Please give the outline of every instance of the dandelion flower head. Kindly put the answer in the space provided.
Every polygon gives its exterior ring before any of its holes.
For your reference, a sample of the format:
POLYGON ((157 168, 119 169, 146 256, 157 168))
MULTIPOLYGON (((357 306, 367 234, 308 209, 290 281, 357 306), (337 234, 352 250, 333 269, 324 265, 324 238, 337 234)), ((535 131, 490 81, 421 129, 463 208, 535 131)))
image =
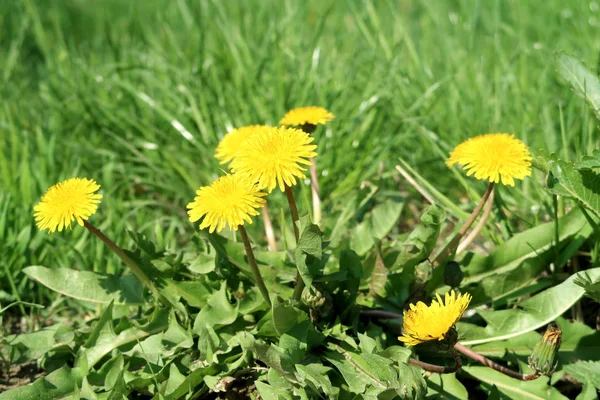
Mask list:
POLYGON ((289 126, 299 126, 307 124, 315 125, 320 124, 324 125, 328 122, 334 119, 334 115, 324 108, 313 106, 297 108, 288 111, 280 122, 280 125, 289 126))
POLYGON ((514 186, 514 179, 523 179, 531 174, 531 156, 525 144, 514 136, 506 133, 487 134, 471 138, 457 146, 451 154, 446 163, 449 167, 459 163, 466 170, 468 176, 473 175, 477 178, 496 183, 501 182, 506 185, 514 186))
POLYGON ((280 127, 275 128, 264 128, 259 130, 248 140, 243 144, 231 164, 232 171, 246 178, 251 182, 257 183, 259 189, 266 189, 270 193, 277 185, 283 192, 286 185, 291 187, 296 184, 296 178, 305 178, 305 165, 311 165, 310 159, 318 154, 314 151, 318 147, 313 144, 313 137, 299 129, 280 127))
POLYGON ((453 328, 455 324, 462 316, 471 300, 471 296, 468 294, 457 295, 453 290, 449 293, 446 293, 444 301, 437 293, 437 300, 433 300, 430 306, 425 305, 423 302, 419 302, 415 305, 411 304, 410 309, 404 312, 403 331, 403 335, 399 337, 399 340, 410 346, 434 340, 440 341, 444 339, 449 331, 453 328))
POLYGON ((195 222, 204 217, 200 225, 200 229, 208 228, 211 233, 215 231, 220 232, 228 225, 231 230, 235 230, 245 222, 252 223, 251 217, 260 214, 257 210, 265 205, 265 193, 258 190, 254 184, 235 174, 228 174, 217 179, 208 186, 201 187, 196 191, 197 196, 187 205, 190 222, 195 222))
POLYGON ((102 195, 94 193, 101 188, 95 181, 84 178, 72 178, 56 184, 48 189, 46 193, 42 196, 41 200, 34 208, 34 215, 37 227, 41 230, 48 230, 50 234, 56 231, 61 231, 65 228, 70 228, 73 221, 77 221, 80 226, 84 226, 84 221, 96 213, 102 195))
POLYGON ((258 130, 267 126, 262 125, 251 125, 231 130, 225 135, 216 148, 215 156, 220 162, 220 164, 224 164, 230 162, 235 156, 239 150, 241 145, 258 130))

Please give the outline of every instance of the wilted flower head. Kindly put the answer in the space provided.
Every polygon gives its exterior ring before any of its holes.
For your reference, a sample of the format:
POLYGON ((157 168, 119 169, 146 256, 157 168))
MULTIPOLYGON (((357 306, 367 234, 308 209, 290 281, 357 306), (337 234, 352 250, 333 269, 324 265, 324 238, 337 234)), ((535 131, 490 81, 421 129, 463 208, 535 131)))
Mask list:
POLYGON ((47 230, 51 233, 57 230, 61 231, 65 228, 70 228, 72 222, 76 221, 80 226, 84 226, 84 221, 96 212, 102 195, 94 193, 101 188, 95 181, 84 178, 72 178, 56 184, 48 189, 46 193, 42 196, 41 200, 34 208, 34 215, 37 225, 40 230, 47 230))
POLYGON ((312 143, 314 139, 306 133, 298 129, 281 127, 275 128, 265 127, 256 131, 241 147, 231 164, 231 170, 252 182, 256 183, 259 189, 266 189, 270 193, 277 185, 283 192, 286 186, 294 186, 297 178, 304 178, 305 165, 311 165, 309 159, 318 155, 313 151, 318 147, 312 143))
POLYGON ((297 108, 288 111, 284 117, 280 122, 280 125, 291 126, 300 126, 308 124, 310 125, 325 124, 334 119, 334 115, 324 108, 313 106, 297 108))
POLYGON ((437 300, 433 300, 430 306, 428 306, 422 302, 410 305, 410 309, 404 312, 403 329, 403 335, 398 339, 409 346, 413 346, 422 343, 435 340, 440 341, 444 340, 451 330, 453 330, 455 324, 462 316, 471 300, 470 294, 465 294, 457 295, 453 290, 445 294, 444 302, 438 294, 436 294, 437 300))
POLYGON ((235 156, 244 142, 256 132, 256 131, 267 127, 263 125, 251 125, 231 130, 225 135, 216 148, 215 156, 220 162, 220 164, 224 164, 230 162, 235 156))
POLYGON ((468 176, 473 175, 477 178, 496 183, 501 182, 506 185, 514 186, 514 179, 523 179, 531 174, 531 156, 524 143, 512 135, 505 133, 487 134, 471 138, 457 146, 451 154, 446 163, 449 167, 459 163, 466 170, 468 176))
POLYGON ((549 325, 542 338, 536 345, 531 355, 528 359, 528 365, 538 373, 546 375, 550 375, 555 369, 558 363, 556 359, 561 343, 562 331, 554 325, 549 325))
POLYGON ((252 223, 251 217, 260 214, 256 209, 264 206, 266 202, 264 198, 266 194, 258 190, 254 184, 234 174, 228 174, 212 182, 210 186, 201 187, 196 191, 197 196, 187 205, 190 222, 194 222, 204 217, 200 225, 200 229, 208 228, 211 233, 215 231, 220 232, 227 224, 231 230, 235 230, 245 222, 252 223))

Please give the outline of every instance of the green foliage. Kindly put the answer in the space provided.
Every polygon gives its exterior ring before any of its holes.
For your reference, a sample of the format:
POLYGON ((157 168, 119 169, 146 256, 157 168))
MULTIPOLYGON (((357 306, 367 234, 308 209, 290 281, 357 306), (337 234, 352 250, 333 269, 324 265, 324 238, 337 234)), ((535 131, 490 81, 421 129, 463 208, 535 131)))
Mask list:
MULTIPOLYGON (((600 153, 595 149, 600 88, 596 75, 571 56, 560 54, 555 65, 548 61, 554 48, 578 48, 589 62, 599 53, 592 6, 555 0, 475 7, 468 2, 281 2, 274 0, 234 2, 120 2, 112 0, 85 3, 72 0, 63 2, 7 2, 0 17, 0 54, 3 104, 0 108, 0 277, 0 371, 36 362, 45 374, 33 383, 0 394, 0 400, 35 398, 118 399, 140 397, 180 399, 238 395, 268 399, 387 399, 492 397, 505 398, 563 398, 555 384, 565 372, 583 384, 581 399, 596 395, 600 335, 578 310, 584 295, 599 301, 597 219, 600 215, 600 153), (232 232, 209 234, 188 223, 185 208, 196 188, 221 174, 211 151, 229 128, 255 123, 275 124, 288 108, 317 103, 334 111, 337 120, 315 131, 324 221, 317 227, 306 214, 299 222, 300 240, 296 245, 284 197, 274 192, 268 200, 280 251, 267 252, 260 217, 248 228, 258 264, 273 301, 270 309, 259 293, 243 247, 232 232), (446 366, 453 358, 422 346, 409 349, 399 345, 400 319, 382 320, 368 312, 402 313, 410 301, 427 301, 449 290, 448 284, 474 296, 458 332, 465 345, 516 370, 528 371, 522 365, 540 336, 535 330, 555 320, 563 331, 558 370, 553 378, 521 383, 466 359, 463 373, 430 374, 410 363, 411 357, 446 366), (495 128, 512 132, 540 151, 534 162, 547 176, 533 175, 515 188, 498 187, 492 214, 469 251, 456 256, 451 268, 433 270, 430 259, 480 198, 483 185, 442 163, 449 150, 463 139, 495 128), (93 222, 124 249, 158 288, 167 306, 153 297, 98 240, 81 228, 50 236, 35 229, 30 211, 45 189, 63 177, 92 176, 102 185, 104 199, 93 222), (301 302, 291 300, 297 271, 306 285, 301 302), (7 330, 23 316, 26 333, 14 334, 7 330), (575 93, 556 77, 555 66, 575 93), (410 179, 395 172, 396 161, 410 179), (435 203, 425 208, 422 194, 435 203)), ((310 187, 301 182, 294 189, 301 213, 309 211, 310 187)))
POLYGON ((564 367, 565 372, 580 382, 585 383, 591 384, 598 390, 600 390, 600 362, 582 361, 568 365, 564 367))

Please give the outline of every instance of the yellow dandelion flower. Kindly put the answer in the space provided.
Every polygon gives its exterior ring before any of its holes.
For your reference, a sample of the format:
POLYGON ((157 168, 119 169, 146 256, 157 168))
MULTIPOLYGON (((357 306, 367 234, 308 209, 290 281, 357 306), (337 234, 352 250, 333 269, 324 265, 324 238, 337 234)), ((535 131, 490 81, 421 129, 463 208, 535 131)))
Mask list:
POLYGON ((239 150, 240 146, 253 134, 259 129, 267 127, 263 125, 251 125, 235 129, 225 135, 216 148, 215 156, 220 162, 220 164, 224 164, 230 162, 235 156, 239 150))
POLYGON ((333 120, 335 116, 330 112, 324 108, 320 107, 311 106, 307 107, 296 108, 289 111, 286 114, 280 122, 280 125, 291 126, 299 126, 307 124, 314 125, 321 124, 325 125, 329 121, 333 120))
POLYGON ((251 182, 257 183, 259 189, 267 189, 269 193, 277 186, 284 192, 286 186, 294 186, 297 178, 305 178, 303 165, 311 165, 310 159, 317 155, 314 151, 317 147, 313 142, 313 137, 299 129, 279 127, 277 128, 264 128, 259 130, 247 141, 243 145, 231 164, 231 169, 235 172, 246 178, 251 182))
POLYGON ((72 178, 56 184, 48 189, 46 193, 42 196, 41 200, 34 208, 34 215, 37 225, 40 230, 48 230, 50 234, 56 231, 61 231, 65 228, 70 228, 72 222, 76 221, 80 226, 84 226, 84 221, 96 212, 102 195, 94 193, 101 188, 95 181, 84 178, 72 178))
POLYGON ((234 231, 245 222, 252 223, 251 217, 260 214, 256 209, 264 206, 266 202, 264 198, 266 194, 258 190, 255 185, 235 174, 227 174, 212 182, 210 186, 201 187, 196 191, 197 196, 187 205, 190 222, 194 222, 204 217, 200 225, 200 229, 209 228, 210 233, 222 231, 227 224, 234 231))
POLYGON ((417 344, 434 340, 440 341, 444 339, 449 331, 453 328, 455 324, 462 316, 471 300, 470 294, 457 295, 453 290, 449 293, 445 293, 445 301, 436 293, 437 301, 433 300, 430 306, 425 305, 423 302, 419 302, 415 305, 411 303, 410 310, 404 311, 403 331, 403 335, 398 339, 410 346, 418 345, 417 344))
POLYGON ((469 176, 474 174, 475 178, 497 183, 501 181, 505 185, 514 186, 514 179, 523 179, 531 174, 531 156, 525 144, 514 136, 506 133, 495 133, 482 135, 472 138, 458 145, 451 154, 446 163, 449 167, 458 164, 463 166, 469 176))

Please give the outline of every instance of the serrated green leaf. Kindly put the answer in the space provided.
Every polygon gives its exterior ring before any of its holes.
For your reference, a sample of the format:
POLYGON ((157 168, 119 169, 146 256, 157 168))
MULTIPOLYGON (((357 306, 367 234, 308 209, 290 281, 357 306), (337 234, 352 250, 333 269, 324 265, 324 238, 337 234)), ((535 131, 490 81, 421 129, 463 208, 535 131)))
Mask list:
POLYGON ((0 337, 0 344, 11 348, 11 362, 17 364, 28 361, 37 360, 53 349, 65 345, 70 345, 74 337, 73 328, 58 324, 40 330, 35 332, 0 337))
POLYGON ((586 296, 590 297, 596 302, 600 303, 600 279, 593 280, 587 275, 588 274, 584 272, 579 275, 575 281, 575 283, 584 289, 586 296))
POLYGON ((427 380, 427 398, 438 399, 468 399, 469 397, 467 390, 461 382, 456 377, 456 373, 448 374, 439 374, 433 373, 427 380))
POLYGON ((308 384, 316 394, 321 393, 326 395, 331 399, 335 399, 339 392, 339 388, 335 388, 332 384, 327 373, 332 369, 317 363, 311 363, 305 365, 299 364, 295 365, 296 371, 296 376, 301 384, 308 384))
POLYGON ((321 268, 321 260, 323 256, 323 248, 322 233, 317 225, 311 224, 309 216, 303 216, 299 222, 300 236, 295 252, 295 258, 298 271, 306 286, 309 287, 312 283, 314 278, 319 275, 321 268))
MULTIPOLYGON (((556 321, 558 327, 563 331, 562 342, 558 355, 559 361, 559 366, 567 364, 576 360, 593 360, 600 359, 600 332, 584 324, 577 322, 571 322, 559 317, 556 321)), ((487 357, 502 357, 506 354, 514 354, 526 357, 530 355, 534 347, 541 339, 541 335, 532 331, 516 337, 505 340, 485 343, 473 346, 473 350, 487 357)))
POLYGON ((563 53, 558 55, 556 62, 558 70, 561 76, 569 82, 576 94, 586 100, 598 118, 600 118, 600 83, 597 76, 588 69, 578 60, 563 53))
POLYGON ((281 335, 296 327, 300 323, 308 319, 307 314, 301 310, 282 300, 278 298, 276 298, 272 305, 272 316, 275 329, 279 335, 281 335))
POLYGON ((89 371, 106 355, 112 351, 122 346, 137 342, 162 332, 168 328, 168 317, 166 310, 160 310, 155 312, 148 324, 142 327, 134 327, 128 328, 116 334, 112 322, 112 303, 105 311, 94 327, 87 340, 80 348, 77 354, 76 361, 77 367, 83 372, 89 371))
MULTIPOLYGON (((464 267, 465 277, 462 284, 463 286, 481 281, 485 277, 495 274, 508 272, 515 269, 524 261, 528 259, 543 257, 545 252, 550 250, 556 245, 555 222, 542 224, 515 235, 510 239, 496 248, 487 255, 482 255, 469 253, 461 262, 464 267)), ((574 209, 558 220, 559 232, 559 246, 564 245, 575 238, 582 237, 586 238, 592 233, 592 229, 579 209, 574 209)))
POLYGON ((66 296, 85 301, 102 304, 108 304, 112 302, 116 305, 139 305, 146 304, 143 297, 144 287, 134 276, 122 276, 103 274, 87 271, 78 271, 66 268, 51 269, 43 266, 31 266, 22 270, 30 278, 53 290, 66 296))
POLYGON ((586 381, 583 386, 583 388, 581 392, 575 399, 576 400, 597 400, 598 398, 598 393, 595 387, 590 383, 586 381))
POLYGON ((583 156, 581 160, 575 163, 575 169, 600 169, 600 150, 594 149, 591 156, 583 156))
POLYGON ((357 253, 362 256, 375 244, 374 240, 381 240, 389 233, 396 224, 400 216, 403 209, 404 203, 402 199, 396 197, 394 198, 389 198, 382 203, 377 205, 367 214, 362 222, 352 229, 351 244, 351 248, 357 253))
POLYGON ((209 254, 198 254, 194 261, 188 265, 188 269, 192 272, 196 274, 206 274, 215 270, 216 264, 218 261, 216 258, 216 252, 209 254))
POLYGON ((551 193, 557 195, 571 198, 577 201, 584 206, 597 217, 600 217, 600 175, 593 170, 589 169, 576 169, 574 164, 563 160, 550 163, 550 175, 547 181, 547 190, 551 193))
POLYGON ((398 363, 400 382, 399 387, 396 388, 396 393, 399 395, 401 399, 423 399, 427 392, 427 386, 420 368, 403 363, 398 363))
POLYGON ((264 400, 292 400, 292 395, 290 391, 283 389, 275 388, 268 384, 261 381, 256 381, 255 384, 260 395, 264 400))
POLYGON ((237 319, 238 315, 239 303, 236 302, 235 306, 230 303, 230 298, 227 287, 227 282, 223 281, 220 290, 212 294, 207 301, 207 305, 198 313, 194 322, 193 331, 198 334, 201 326, 210 326, 216 330, 223 326, 231 324, 237 319))
POLYGON ((79 391, 78 387, 82 377, 75 371, 65 366, 37 380, 33 383, 0 393, 0 400, 22 400, 26 399, 49 400, 65 397, 71 394, 79 391))
POLYGON ((532 381, 525 382, 516 380, 490 368, 481 366, 464 366, 462 370, 483 383, 481 384, 489 390, 493 385, 502 393, 511 398, 539 400, 551 400, 568 399, 556 389, 548 384, 549 378, 544 376, 532 381))
MULTIPOLYGON (((458 323, 458 329, 463 345, 472 345, 511 338, 542 327, 555 320, 570 308, 584 295, 585 291, 573 282, 582 272, 573 275, 562 283, 546 290, 518 304, 518 308, 496 311, 477 310, 479 314, 487 323, 487 327, 481 327, 465 323, 458 323)), ((585 271, 594 279, 600 276, 600 267, 585 271)))
POLYGON ((431 253, 435 247, 441 226, 446 217, 446 213, 444 209, 437 205, 433 204, 425 210, 420 219, 420 223, 415 228, 409 235, 406 240, 395 247, 398 252, 396 259, 391 269, 393 271, 409 267, 413 267, 427 258, 431 253))
POLYGON ((582 383, 590 383, 595 387, 600 390, 600 361, 582 361, 570 364, 563 367, 564 371, 578 381, 582 383))

